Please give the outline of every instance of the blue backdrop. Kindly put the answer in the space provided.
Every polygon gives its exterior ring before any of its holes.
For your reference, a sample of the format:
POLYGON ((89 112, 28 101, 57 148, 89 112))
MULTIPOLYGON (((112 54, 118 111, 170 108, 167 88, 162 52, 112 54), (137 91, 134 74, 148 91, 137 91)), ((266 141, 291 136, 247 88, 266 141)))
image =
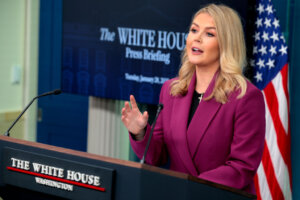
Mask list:
MULTIPOLYGON (((159 0, 137 1, 139 0, 121 1, 114 0, 110 1, 88 0, 83 2, 80 0, 63 0, 63 34, 62 89, 65 92, 109 98, 127 100, 130 94, 134 94, 138 102, 143 103, 154 104, 158 102, 158 98, 161 86, 167 80, 176 76, 180 65, 180 55, 185 45, 185 39, 187 35, 192 15, 204 4, 217 1, 197 0, 175 1, 167 0, 163 1, 159 0)), ((238 10, 245 22, 248 6, 246 1, 241 1, 237 4, 234 0, 221 1, 238 10)))

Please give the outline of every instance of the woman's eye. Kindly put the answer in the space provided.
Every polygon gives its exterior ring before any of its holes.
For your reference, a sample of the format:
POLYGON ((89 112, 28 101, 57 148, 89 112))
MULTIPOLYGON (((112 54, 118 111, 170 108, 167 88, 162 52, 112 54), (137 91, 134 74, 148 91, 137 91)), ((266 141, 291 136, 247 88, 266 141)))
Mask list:
POLYGON ((210 37, 214 37, 214 34, 213 33, 209 33, 208 31, 207 35, 210 37))
POLYGON ((197 30, 193 28, 192 29, 191 27, 190 32, 194 33, 198 31, 197 30))

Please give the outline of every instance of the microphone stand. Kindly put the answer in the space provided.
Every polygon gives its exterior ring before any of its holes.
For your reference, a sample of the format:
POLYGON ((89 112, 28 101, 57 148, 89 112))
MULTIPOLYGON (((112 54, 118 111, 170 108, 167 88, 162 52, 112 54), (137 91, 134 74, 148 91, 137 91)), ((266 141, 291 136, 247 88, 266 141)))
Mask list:
POLYGON ((12 128, 22 116, 25 112, 31 105, 35 100, 41 97, 45 96, 52 95, 52 94, 57 95, 61 93, 61 90, 53 90, 55 91, 48 92, 35 97, 31 100, 31 101, 21 113, 17 118, 12 124, 9 128, 4 134, 4 135, 9 137, 10 135, 9 131, 12 129, 12 128))
POLYGON ((159 104, 158 107, 156 115, 152 125, 152 128, 149 134, 149 136, 146 147, 144 153, 144 154, 140 162, 142 164, 144 164, 146 155, 150 144, 153 133, 157 118, 158 118, 159 114, 163 108, 163 104, 159 104))

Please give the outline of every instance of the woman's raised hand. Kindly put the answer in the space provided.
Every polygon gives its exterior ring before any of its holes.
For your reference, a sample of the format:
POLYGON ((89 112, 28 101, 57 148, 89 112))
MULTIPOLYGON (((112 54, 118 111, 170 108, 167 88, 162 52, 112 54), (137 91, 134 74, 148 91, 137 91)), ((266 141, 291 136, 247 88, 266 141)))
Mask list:
POLYGON ((145 131, 144 130, 147 124, 149 116, 146 110, 142 115, 136 103, 135 99, 133 95, 130 95, 130 100, 131 106, 130 108, 129 102, 126 101, 124 106, 122 109, 122 115, 121 119, 123 123, 128 130, 130 132, 136 136, 141 137, 143 137, 145 133, 145 131))

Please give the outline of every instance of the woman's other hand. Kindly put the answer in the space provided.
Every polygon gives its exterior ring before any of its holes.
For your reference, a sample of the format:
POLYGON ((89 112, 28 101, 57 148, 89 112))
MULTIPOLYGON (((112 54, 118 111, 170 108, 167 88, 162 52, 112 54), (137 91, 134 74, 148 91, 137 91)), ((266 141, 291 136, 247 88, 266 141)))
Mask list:
POLYGON ((123 108, 122 109, 122 114, 121 119, 123 123, 130 133, 131 133, 135 136, 137 140, 141 140, 144 136, 145 132, 145 128, 147 125, 148 120, 149 116, 146 110, 142 115, 137 105, 136 101, 133 95, 130 95, 130 98, 131 108, 128 101, 126 101, 123 108))

